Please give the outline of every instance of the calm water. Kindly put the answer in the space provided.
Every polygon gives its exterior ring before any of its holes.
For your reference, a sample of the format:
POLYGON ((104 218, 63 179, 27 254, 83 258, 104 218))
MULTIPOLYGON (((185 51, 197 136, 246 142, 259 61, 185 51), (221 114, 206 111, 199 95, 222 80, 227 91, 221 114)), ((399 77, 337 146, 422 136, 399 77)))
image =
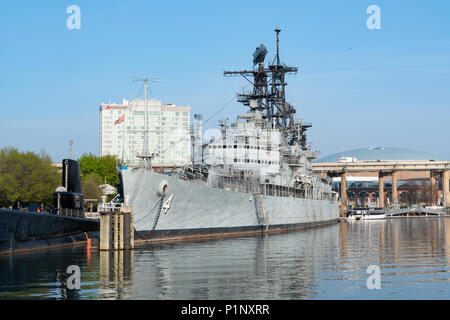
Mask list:
POLYGON ((0 299, 235 299, 450 299, 450 218, 402 218, 381 221, 359 221, 292 233, 184 243, 152 245, 132 251, 110 253, 93 250, 89 253, 84 247, 54 250, 33 254, 20 254, 12 256, 0 256, 0 299), (61 276, 65 274, 69 265, 78 265, 81 270, 81 289, 68 290, 62 284, 61 276), (368 265, 378 265, 381 270, 381 289, 368 290, 366 283, 369 276, 366 272, 368 265))

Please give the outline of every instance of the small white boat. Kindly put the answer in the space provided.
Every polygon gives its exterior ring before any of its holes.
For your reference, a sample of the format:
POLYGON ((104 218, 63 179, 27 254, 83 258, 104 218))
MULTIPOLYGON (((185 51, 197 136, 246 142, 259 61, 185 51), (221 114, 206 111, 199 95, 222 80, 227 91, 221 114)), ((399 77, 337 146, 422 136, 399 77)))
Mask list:
POLYGON ((384 210, 380 208, 358 208, 350 211, 348 216, 347 219, 350 220, 374 220, 385 219, 386 215, 385 210, 384 210))

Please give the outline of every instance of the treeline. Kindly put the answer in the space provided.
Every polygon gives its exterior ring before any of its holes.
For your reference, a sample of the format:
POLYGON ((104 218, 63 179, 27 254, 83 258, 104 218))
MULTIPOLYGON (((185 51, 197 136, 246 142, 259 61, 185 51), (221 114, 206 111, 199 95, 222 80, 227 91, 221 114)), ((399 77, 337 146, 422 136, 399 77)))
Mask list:
POLYGON ((36 203, 43 203, 45 207, 50 205, 52 201, 52 196, 55 189, 61 182, 61 175, 53 165, 50 156, 43 151, 39 154, 31 152, 21 152, 14 148, 4 148, 0 150, 0 207, 11 207, 20 208, 23 204, 36 203))
MULTIPOLYGON (((83 194, 85 199, 97 199, 100 203, 102 191, 97 187, 105 183, 114 187, 118 182, 118 177, 116 171, 117 160, 115 157, 110 155, 98 157, 90 153, 85 153, 79 158, 82 183, 83 194)), ((110 195, 107 200, 109 201, 114 195, 110 195)))
MULTIPOLYGON (((7 207, 18 208, 25 207, 30 204, 41 204, 47 208, 52 204, 53 194, 56 188, 62 184, 62 175, 52 163, 50 156, 43 151, 38 154, 33 152, 20 152, 17 148, 7 147, 0 150, 0 207, 7 207)), ((116 158, 113 156, 98 157, 92 154, 83 154, 78 160, 80 163, 80 169, 82 176, 82 189, 85 199, 96 199, 100 202, 102 193, 98 186, 106 182, 114 187, 118 180, 116 172, 116 158)))

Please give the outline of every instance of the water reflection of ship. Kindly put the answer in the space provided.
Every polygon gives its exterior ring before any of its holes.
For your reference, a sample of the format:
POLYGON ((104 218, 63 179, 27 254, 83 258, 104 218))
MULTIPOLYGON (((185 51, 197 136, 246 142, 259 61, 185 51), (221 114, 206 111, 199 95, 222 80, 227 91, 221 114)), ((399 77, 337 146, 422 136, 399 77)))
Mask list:
POLYGON ((303 299, 313 297, 316 291, 316 265, 320 263, 317 259, 335 259, 335 254, 325 248, 328 243, 336 243, 337 232, 325 232, 319 228, 298 233, 233 239, 211 240, 207 242, 174 243, 170 244, 154 244, 142 250, 136 251, 134 269, 135 278, 133 285, 134 294, 151 299, 167 298, 172 299, 186 298, 191 299, 232 299, 243 296, 261 299, 303 299), (324 246, 310 246, 311 243, 324 244, 324 246))

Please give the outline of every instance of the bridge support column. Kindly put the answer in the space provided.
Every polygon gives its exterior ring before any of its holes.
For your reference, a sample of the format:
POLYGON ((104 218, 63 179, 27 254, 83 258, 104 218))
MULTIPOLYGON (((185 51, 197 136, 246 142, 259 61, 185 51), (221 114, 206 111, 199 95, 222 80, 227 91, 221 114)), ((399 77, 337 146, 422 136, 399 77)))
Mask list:
POLYGON ((436 183, 436 179, 438 175, 439 174, 435 171, 431 170, 430 173, 430 205, 435 206, 433 205, 437 205, 436 193, 437 189, 436 183))
POLYGON ((449 192, 450 187, 449 186, 450 170, 444 170, 442 173, 442 182, 443 200, 443 204, 441 204, 445 207, 450 207, 450 190, 449 192))
POLYGON ((397 171, 393 171, 392 174, 392 204, 397 204, 399 203, 398 198, 397 184, 397 180, 398 176, 397 175, 397 171))
POLYGON ((341 173, 340 177, 341 177, 340 197, 341 201, 340 202, 340 216, 342 217, 346 217, 347 211, 347 201, 346 182, 346 173, 344 172, 345 173, 341 173))
POLYGON ((384 197, 384 175, 380 170, 379 175, 379 190, 378 194, 379 198, 379 206, 383 208, 384 208, 385 204, 384 197))

